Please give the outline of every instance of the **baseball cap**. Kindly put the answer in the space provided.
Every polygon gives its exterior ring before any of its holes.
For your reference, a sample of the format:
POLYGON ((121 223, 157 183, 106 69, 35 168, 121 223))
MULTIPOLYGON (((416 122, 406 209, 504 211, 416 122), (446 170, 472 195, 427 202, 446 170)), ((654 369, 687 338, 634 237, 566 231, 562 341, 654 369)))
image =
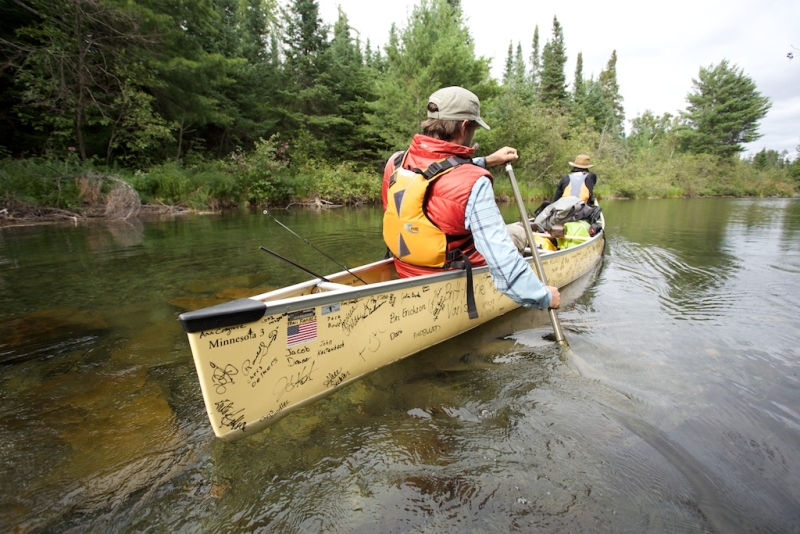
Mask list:
POLYGON ((454 120, 458 121, 469 120, 475 121, 483 128, 490 130, 490 128, 483 120, 480 115, 480 102, 477 96, 471 92, 461 87, 456 86, 452 86, 437 90, 429 97, 429 103, 435 104, 439 111, 427 111, 428 118, 442 120, 454 120))

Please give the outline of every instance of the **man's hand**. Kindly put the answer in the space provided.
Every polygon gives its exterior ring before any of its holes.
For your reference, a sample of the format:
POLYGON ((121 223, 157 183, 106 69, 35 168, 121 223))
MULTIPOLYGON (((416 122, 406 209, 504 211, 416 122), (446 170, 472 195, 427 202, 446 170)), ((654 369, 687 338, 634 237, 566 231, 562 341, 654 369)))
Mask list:
POLYGON ((556 309, 560 307, 560 293, 557 287, 547 286, 547 288, 551 294, 551 302, 549 308, 556 309))
POLYGON ((486 165, 488 167, 504 164, 518 159, 517 149, 510 147, 504 147, 490 155, 485 157, 486 165))

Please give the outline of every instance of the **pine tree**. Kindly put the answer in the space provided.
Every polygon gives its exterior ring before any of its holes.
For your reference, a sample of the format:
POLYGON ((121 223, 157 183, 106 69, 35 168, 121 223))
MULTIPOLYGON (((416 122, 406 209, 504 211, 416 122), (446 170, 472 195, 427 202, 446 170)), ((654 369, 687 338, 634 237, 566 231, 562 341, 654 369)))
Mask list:
POLYGON ((284 29, 283 39, 286 68, 294 77, 295 88, 302 90, 315 86, 320 75, 324 73, 323 54, 329 45, 327 38, 328 29, 319 16, 319 7, 316 0, 292 0, 290 6, 283 11, 284 29))
POLYGON ((568 94, 566 90, 566 80, 564 69, 567 60, 562 28, 555 16, 553 22, 552 39, 545 44, 542 56, 542 63, 541 78, 539 90, 539 97, 541 101, 549 105, 565 105, 568 99, 568 94))
POLYGON ((204 49, 224 56, 235 67, 227 74, 233 81, 218 90, 219 103, 231 121, 206 125, 197 132, 207 142, 207 148, 219 156, 226 155, 240 147, 250 147, 260 138, 267 138, 276 132, 281 115, 275 112, 279 100, 272 91, 264 91, 265 87, 280 87, 282 66, 274 61, 269 39, 276 38, 277 29, 270 30, 270 22, 273 15, 268 4, 260 0, 215 0, 214 5, 217 16, 210 21, 211 30, 202 32, 198 37, 204 49))
POLYGON ((616 75, 616 68, 617 58, 616 51, 614 50, 605 68, 601 72, 598 78, 598 82, 600 86, 603 99, 611 111, 607 124, 602 125, 605 129, 618 136, 623 134, 624 120, 624 110, 622 104, 623 99, 620 93, 616 75))
POLYGON ((338 21, 334 24, 333 38, 327 52, 328 58, 326 63, 329 67, 330 89, 334 96, 335 108, 330 116, 326 139, 326 157, 333 161, 349 160, 359 162, 363 164, 378 157, 378 140, 368 132, 366 116, 369 110, 369 104, 374 98, 374 71, 367 65, 358 40, 351 36, 348 18, 340 8, 338 21))
POLYGON ((533 100, 533 94, 526 71, 526 63, 523 54, 521 43, 517 43, 516 52, 514 50, 513 43, 510 43, 506 63, 506 68, 503 81, 507 94, 513 94, 515 98, 519 99, 521 103, 530 104, 533 100))
POLYGON ((541 63, 539 43, 539 36, 538 25, 536 25, 534 30, 532 42, 531 62, 530 79, 530 83, 533 93, 536 94, 539 89, 541 70, 541 63))
POLYGON ((439 88, 454 85, 464 87, 474 92, 483 101, 495 92, 495 86, 489 75, 488 59, 476 57, 473 42, 465 23, 462 11, 454 8, 445 0, 423 0, 414 9, 405 28, 399 30, 393 26, 386 49, 386 67, 384 75, 377 79, 377 97, 370 119, 375 132, 387 143, 387 153, 405 147, 426 116, 427 97, 439 88))
POLYGON ((139 0, 139 4, 150 4, 161 11, 164 28, 164 41, 157 53, 148 62, 148 67, 153 70, 158 80, 150 89, 156 99, 159 114, 173 125, 175 144, 163 147, 174 152, 168 156, 179 160, 189 151, 206 149, 209 140, 220 142, 216 132, 228 132, 238 119, 237 105, 230 97, 238 80, 239 70, 246 60, 240 56, 238 44, 233 44, 229 33, 220 31, 220 16, 211 0, 199 0, 186 5, 182 0, 139 0))
POLYGON ((277 90, 281 96, 282 105, 287 111, 282 125, 284 130, 281 136, 293 138, 291 154, 294 161, 301 162, 311 159, 324 159, 326 155, 326 138, 337 121, 335 97, 331 90, 331 73, 327 51, 330 46, 327 27, 319 16, 319 7, 316 0, 292 0, 291 4, 283 10, 284 31, 283 40, 284 67, 287 84, 277 90))
POLYGON ((582 53, 579 52, 576 59, 576 67, 574 76, 572 100, 574 104, 580 106, 585 98, 586 90, 582 72, 583 68, 583 62, 582 53))
POLYGON ((787 165, 788 165, 788 152, 784 151, 783 155, 775 150, 764 148, 753 157, 752 163, 753 167, 759 170, 766 170, 771 168, 780 169, 787 165))
POLYGON ((582 53, 578 53, 576 60, 576 65, 573 84, 573 91, 571 95, 570 106, 570 124, 573 126, 581 126, 585 124, 586 118, 586 85, 583 76, 583 62, 582 53))
POLYGON ((509 44, 503 77, 502 82, 507 87, 511 85, 513 79, 514 73, 513 41, 510 41, 509 44))
POLYGON ((758 132, 759 121, 765 117, 771 106, 770 100, 759 92, 754 81, 735 65, 730 65, 727 60, 723 60, 718 65, 700 69, 699 78, 693 80, 693 90, 686 96, 689 105, 686 111, 680 113, 687 125, 679 131, 683 148, 689 152, 713 154, 724 157, 730 157, 744 151, 742 144, 754 141, 762 137, 758 132))
POLYGON ((591 119, 595 130, 601 132, 608 129, 608 124, 613 123, 613 111, 604 97, 602 86, 597 80, 591 78, 585 81, 585 96, 581 108, 585 119, 591 119))
POLYGON ((523 53, 521 43, 518 43, 515 56, 514 65, 514 79, 517 84, 522 88, 526 83, 526 67, 525 62, 523 57, 523 53))

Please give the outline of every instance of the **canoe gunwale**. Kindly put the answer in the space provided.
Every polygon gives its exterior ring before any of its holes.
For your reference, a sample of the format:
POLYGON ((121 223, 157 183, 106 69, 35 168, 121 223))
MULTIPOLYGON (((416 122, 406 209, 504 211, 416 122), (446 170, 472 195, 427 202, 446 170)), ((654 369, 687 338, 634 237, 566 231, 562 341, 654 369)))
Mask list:
MULTIPOLYGON (((334 283, 330 286, 318 278, 266 293, 180 314, 179 318, 185 332, 189 333, 227 327, 256 321, 267 315, 288 313, 313 306, 326 305, 347 300, 366 297, 390 291, 402 290, 466 276, 465 270, 448 270, 437 273, 410 278, 396 279, 364 285, 353 286, 336 283, 335 280, 376 269, 389 268, 393 260, 385 259, 349 271, 342 271, 326 278, 334 283), (318 293, 280 298, 281 294, 297 293, 299 291, 312 291, 316 288, 323 290, 318 293)), ((564 255, 571 254, 604 238, 602 233, 581 244, 567 249, 549 252, 541 255, 544 261, 564 255)), ((473 267, 473 275, 479 275, 489 271, 489 266, 473 267)), ((534 261, 532 256, 526 256, 525 260, 530 264, 534 261)))

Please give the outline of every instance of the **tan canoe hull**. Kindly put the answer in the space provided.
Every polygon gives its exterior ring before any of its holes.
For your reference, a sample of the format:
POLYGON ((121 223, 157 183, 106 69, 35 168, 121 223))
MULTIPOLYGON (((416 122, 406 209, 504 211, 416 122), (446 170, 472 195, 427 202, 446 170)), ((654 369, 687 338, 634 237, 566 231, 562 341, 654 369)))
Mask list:
MULTIPOLYGON (((450 271, 434 275, 408 279, 397 279, 390 259, 351 270, 369 284, 365 285, 345 271, 326 277, 334 284, 322 284, 315 280, 223 305, 181 314, 181 320, 188 336, 209 418, 216 436, 226 439, 235 439, 259 431, 294 410, 330 394, 335 390, 382 367, 458 335, 517 308, 515 303, 496 289, 486 267, 474 269, 473 282, 478 319, 469 319, 466 307, 466 274, 461 271, 450 271)), ((566 250, 544 254, 541 258, 549 284, 562 287, 589 272, 601 260, 604 244, 603 233, 585 243, 566 250)))

